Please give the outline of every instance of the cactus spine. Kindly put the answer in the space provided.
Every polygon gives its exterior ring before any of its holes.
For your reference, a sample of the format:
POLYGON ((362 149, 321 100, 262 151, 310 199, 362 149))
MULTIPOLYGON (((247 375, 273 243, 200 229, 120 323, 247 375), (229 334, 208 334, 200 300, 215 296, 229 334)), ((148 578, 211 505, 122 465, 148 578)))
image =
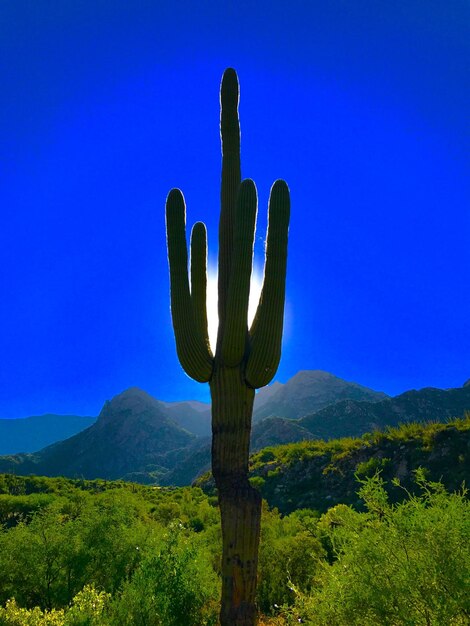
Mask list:
POLYGON ((197 222, 191 232, 189 281, 185 225, 185 204, 182 192, 174 188, 168 195, 166 205, 167 240, 170 272, 172 317, 178 356, 186 373, 199 382, 209 382, 212 401, 212 471, 218 490, 223 534, 221 626, 252 626, 257 620, 255 600, 261 509, 261 497, 248 481, 248 466, 250 431, 255 389, 268 384, 274 376, 280 361, 284 305, 288 229, 290 209, 289 191, 285 181, 277 180, 271 188, 268 212, 268 229, 263 286, 255 317, 249 330, 247 320, 257 207, 257 194, 253 180, 241 181, 240 162, 240 133, 238 115, 239 88, 236 72, 229 68, 224 73, 221 86, 221 125, 222 159, 221 208, 219 232, 218 310, 219 324, 215 354, 211 350, 208 337, 206 302, 207 269, 207 246, 205 225, 197 222))

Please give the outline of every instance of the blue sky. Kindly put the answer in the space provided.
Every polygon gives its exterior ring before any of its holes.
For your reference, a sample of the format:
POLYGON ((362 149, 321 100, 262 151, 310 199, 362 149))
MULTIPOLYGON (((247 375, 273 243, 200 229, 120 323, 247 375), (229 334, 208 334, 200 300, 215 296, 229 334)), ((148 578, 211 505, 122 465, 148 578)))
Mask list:
POLYGON ((468 2, 346 0, 273 2, 186 2, 17 0, 0 5, 0 62, 2 81, 0 108, 1 293, 0 322, 0 417, 16 417, 47 412, 97 415, 105 400, 135 384, 163 400, 208 399, 208 388, 186 378, 177 361, 171 327, 163 206, 170 187, 179 186, 186 196, 189 224, 202 219, 208 226, 211 265, 216 263, 220 168, 218 83, 226 66, 236 67, 241 84, 242 176, 255 179, 260 197, 255 265, 261 272, 268 192, 275 178, 284 178, 290 185, 292 200, 287 289, 286 326, 282 360, 276 378, 284 382, 301 369, 322 369, 394 395, 410 388, 459 386, 470 377, 469 273, 470 269, 469 109, 470 11, 468 2))

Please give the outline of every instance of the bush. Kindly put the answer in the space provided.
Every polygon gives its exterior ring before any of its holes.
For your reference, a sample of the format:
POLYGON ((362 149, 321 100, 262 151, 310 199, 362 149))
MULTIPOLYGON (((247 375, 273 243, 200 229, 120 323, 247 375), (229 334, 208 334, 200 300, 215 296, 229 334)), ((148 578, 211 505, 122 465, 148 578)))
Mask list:
POLYGON ((332 566, 324 563, 315 580, 314 590, 308 595, 297 589, 295 609, 286 609, 284 613, 288 623, 297 623, 300 618, 304 623, 319 626, 443 626, 463 626, 469 624, 470 612, 469 592, 470 534, 469 504, 464 492, 448 494, 439 483, 427 483, 419 472, 416 479, 422 491, 421 496, 410 496, 401 504, 393 506, 389 504, 382 480, 378 475, 365 480, 359 494, 365 500, 367 513, 358 513, 347 507, 336 507, 323 516, 319 525, 327 534, 335 552, 336 559, 332 566))
POLYGON ((147 557, 141 564, 130 581, 126 583, 114 602, 111 623, 116 626, 133 626, 140 624, 148 626, 206 626, 217 623, 219 592, 219 581, 211 566, 211 555, 198 540, 194 533, 188 533, 179 522, 174 522, 170 527, 168 533, 155 548, 155 554, 147 557))
POLYGON ((104 626, 105 610, 109 601, 109 595, 98 591, 92 586, 88 586, 76 595, 70 608, 66 610, 56 609, 42 611, 39 607, 28 609, 19 607, 14 599, 7 601, 5 608, 0 607, 0 626, 104 626))
POLYGON ((295 598, 292 588, 293 584, 306 593, 310 590, 313 575, 323 557, 323 549, 313 530, 316 524, 316 519, 313 511, 299 511, 283 518, 275 511, 264 511, 262 520, 259 562, 259 579, 257 593, 258 605, 263 612, 269 614, 274 613, 279 605, 292 603, 295 598))

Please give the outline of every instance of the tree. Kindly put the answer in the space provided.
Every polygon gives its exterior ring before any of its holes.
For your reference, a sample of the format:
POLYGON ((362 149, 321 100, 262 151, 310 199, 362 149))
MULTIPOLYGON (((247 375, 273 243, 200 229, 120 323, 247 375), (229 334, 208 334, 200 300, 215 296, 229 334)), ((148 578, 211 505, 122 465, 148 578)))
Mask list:
POLYGON ((248 464, 251 423, 255 389, 270 383, 276 371, 280 360, 284 309, 288 227, 290 211, 289 191, 285 181, 277 180, 272 187, 269 201, 268 230, 263 286, 255 318, 249 330, 247 320, 257 206, 256 186, 252 180, 241 181, 240 158, 240 132, 238 114, 239 87, 236 72, 229 68, 224 73, 221 86, 221 125, 222 159, 221 208, 219 231, 218 302, 219 323, 215 356, 209 344, 206 306, 207 266, 207 242, 205 225, 199 222, 193 227, 191 237, 190 281, 188 275, 188 259, 185 228, 185 200, 180 190, 174 188, 168 195, 166 205, 167 239, 171 286, 171 309, 178 357, 186 373, 199 382, 209 382, 212 401, 212 470, 218 491, 222 525, 223 546, 221 567, 222 581, 221 625, 252 626, 257 620, 255 600, 261 511, 261 496, 248 482, 248 464))

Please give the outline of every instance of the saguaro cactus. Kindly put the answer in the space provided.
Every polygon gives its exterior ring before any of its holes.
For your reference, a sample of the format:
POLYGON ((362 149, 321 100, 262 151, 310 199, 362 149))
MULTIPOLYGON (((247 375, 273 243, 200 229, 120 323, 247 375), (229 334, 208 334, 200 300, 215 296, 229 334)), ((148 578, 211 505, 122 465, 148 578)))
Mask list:
POLYGON ((265 266, 262 291, 253 323, 249 330, 247 321, 257 204, 256 188, 252 180, 241 181, 240 164, 240 133, 238 115, 239 88, 236 72, 228 68, 224 73, 221 86, 221 125, 222 159, 221 210, 219 232, 218 301, 219 324, 215 354, 211 351, 208 335, 206 303, 207 263, 206 229, 203 223, 197 222, 192 229, 189 279, 185 224, 185 204, 182 192, 174 188, 168 195, 166 205, 167 236, 171 289, 171 309, 178 356, 187 374, 199 382, 209 382, 212 401, 212 469, 218 491, 223 534, 221 626, 252 626, 257 620, 255 600, 261 508, 261 497, 248 481, 248 466, 250 431, 255 389, 268 384, 276 372, 280 359, 284 308, 288 229, 290 209, 289 191, 285 181, 275 181, 270 192, 265 266))

